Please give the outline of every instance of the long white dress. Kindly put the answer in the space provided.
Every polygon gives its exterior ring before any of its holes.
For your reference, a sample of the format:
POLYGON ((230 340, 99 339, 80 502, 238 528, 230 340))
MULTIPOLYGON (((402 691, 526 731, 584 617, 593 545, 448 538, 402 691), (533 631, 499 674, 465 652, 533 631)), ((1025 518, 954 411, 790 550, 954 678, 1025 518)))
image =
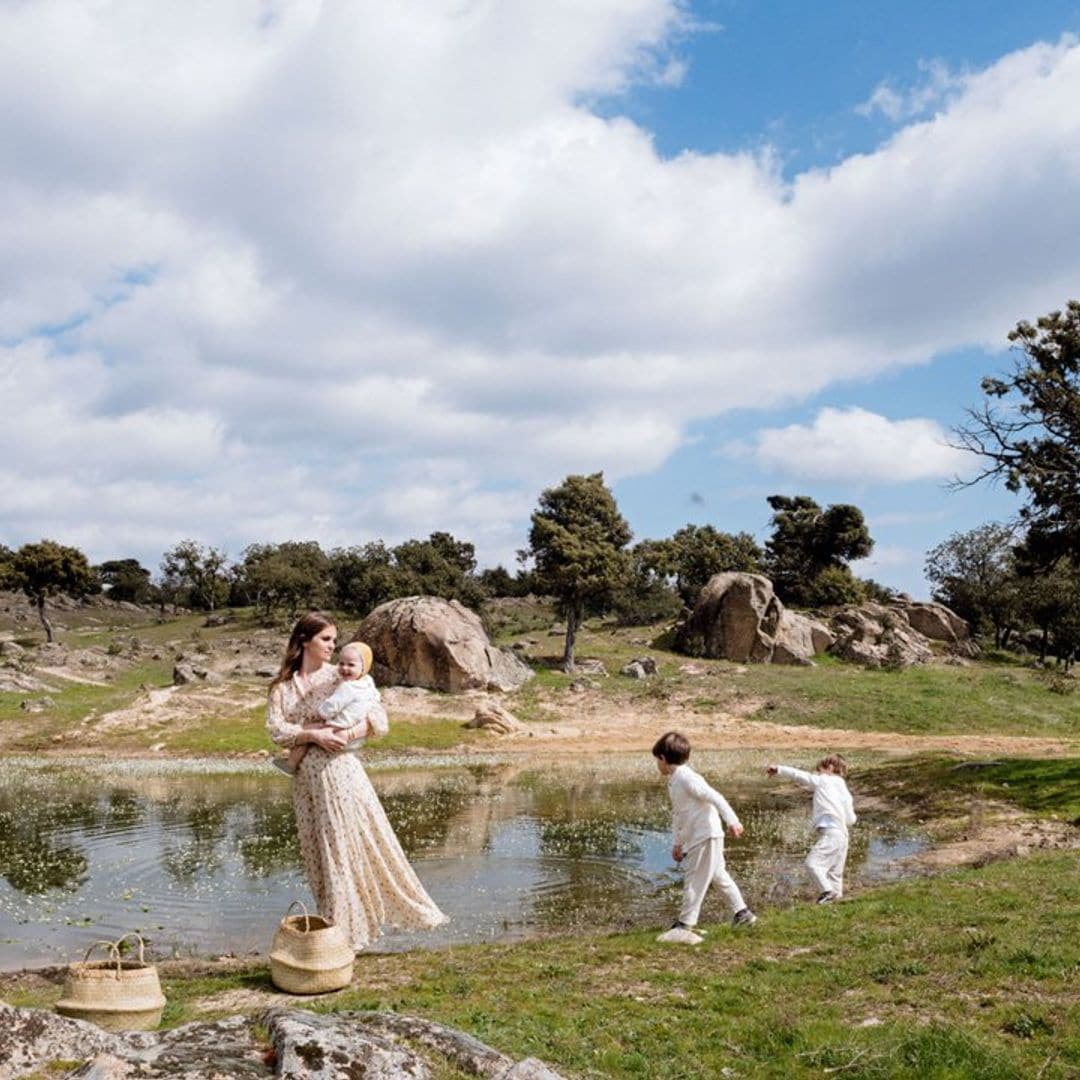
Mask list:
MULTIPOLYGON (((299 840, 307 879, 321 915, 346 929, 354 949, 359 951, 380 935, 384 926, 411 929, 432 928, 448 921, 424 888, 403 851, 359 758, 347 752, 330 753, 311 743, 294 776, 294 806, 299 840)), ((309 678, 306 693, 296 676, 275 686, 268 702, 267 725, 272 740, 279 745, 291 746, 303 727, 324 723, 316 711, 338 683, 334 666, 327 664, 309 678)))

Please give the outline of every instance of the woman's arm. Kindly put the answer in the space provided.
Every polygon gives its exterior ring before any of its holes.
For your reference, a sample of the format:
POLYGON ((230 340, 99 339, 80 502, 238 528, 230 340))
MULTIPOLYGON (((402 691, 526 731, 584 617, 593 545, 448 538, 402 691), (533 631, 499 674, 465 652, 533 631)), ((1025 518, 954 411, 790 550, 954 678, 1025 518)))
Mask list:
POLYGON ((271 738, 276 744, 287 747, 309 744, 317 745, 329 752, 335 752, 344 748, 346 741, 342 738, 340 730, 323 725, 306 727, 291 721, 287 710, 284 684, 280 684, 271 691, 268 701, 266 725, 271 738))
POLYGON ((301 738, 304 730, 302 725, 290 722, 286 713, 283 684, 279 684, 270 691, 267 707, 266 727, 273 742, 282 746, 291 747, 310 740, 301 738))

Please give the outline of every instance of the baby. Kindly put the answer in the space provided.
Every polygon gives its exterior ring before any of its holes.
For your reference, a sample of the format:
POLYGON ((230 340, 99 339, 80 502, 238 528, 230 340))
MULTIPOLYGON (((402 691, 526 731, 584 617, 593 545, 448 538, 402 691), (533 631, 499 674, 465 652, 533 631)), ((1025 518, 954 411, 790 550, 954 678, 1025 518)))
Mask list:
MULTIPOLYGON (((348 743, 345 749, 351 751, 359 749, 367 736, 377 737, 386 734, 388 730, 384 711, 381 707, 380 695, 369 673, 373 658, 371 648, 363 642, 352 642, 343 647, 339 655, 338 672, 341 681, 329 697, 318 706, 318 713, 328 726, 340 729, 359 729, 360 735, 348 743)), ((287 758, 275 759, 274 765, 290 775, 294 774, 309 748, 310 743, 293 747, 287 758)))

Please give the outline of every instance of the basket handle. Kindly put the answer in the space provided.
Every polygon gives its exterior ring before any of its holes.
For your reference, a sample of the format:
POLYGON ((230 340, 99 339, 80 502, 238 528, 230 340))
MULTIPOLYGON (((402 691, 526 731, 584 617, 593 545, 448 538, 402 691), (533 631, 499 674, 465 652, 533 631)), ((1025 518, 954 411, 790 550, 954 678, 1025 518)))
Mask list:
POLYGON ((100 946, 106 947, 109 952, 109 961, 115 960, 118 972, 120 969, 120 958, 117 943, 105 940, 100 940, 93 943, 86 951, 84 955, 83 964, 87 963, 91 954, 96 949, 100 946))
POLYGON ((118 970, 120 966, 120 944, 129 938, 133 938, 137 940, 138 944, 138 962, 140 966, 145 965, 145 960, 144 956, 145 944, 144 940, 138 932, 133 931, 122 936, 113 943, 113 947, 116 951, 118 970))
MULTIPOLYGON (((310 920, 310 915, 306 906, 301 900, 293 900, 288 907, 285 914, 285 918, 288 918, 294 906, 299 905, 302 910, 305 920, 310 920)), ((304 925, 309 925, 306 921, 304 925)))

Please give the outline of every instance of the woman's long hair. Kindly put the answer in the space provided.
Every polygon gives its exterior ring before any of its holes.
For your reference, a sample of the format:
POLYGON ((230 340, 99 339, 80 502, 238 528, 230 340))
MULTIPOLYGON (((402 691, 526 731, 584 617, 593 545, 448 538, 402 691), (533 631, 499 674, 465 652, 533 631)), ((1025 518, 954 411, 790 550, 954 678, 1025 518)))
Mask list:
POLYGON ((304 646, 323 630, 336 625, 335 621, 325 614, 317 611, 311 611, 299 618, 293 627, 279 671, 270 684, 270 692, 279 684, 290 679, 299 671, 302 661, 304 646))

